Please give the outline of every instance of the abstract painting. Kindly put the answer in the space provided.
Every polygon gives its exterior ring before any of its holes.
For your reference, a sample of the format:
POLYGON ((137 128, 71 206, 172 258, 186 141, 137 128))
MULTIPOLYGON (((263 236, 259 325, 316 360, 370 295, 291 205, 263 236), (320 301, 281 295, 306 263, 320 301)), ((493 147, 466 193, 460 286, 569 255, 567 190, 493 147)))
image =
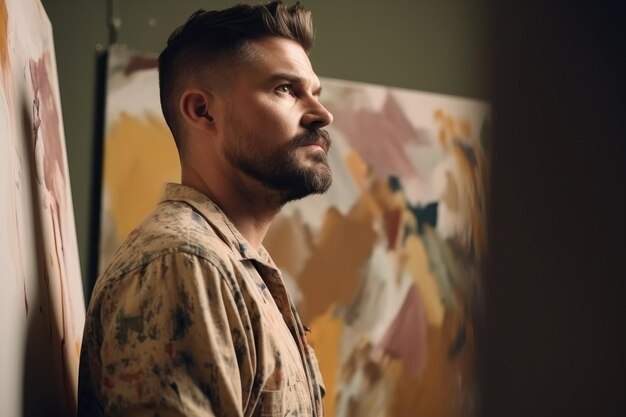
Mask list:
MULTIPOLYGON (((479 101, 387 87, 323 78, 324 92, 321 99, 336 118, 328 130, 333 140, 330 161, 335 180, 328 193, 288 204, 276 218, 264 242, 279 268, 304 321, 310 328, 309 341, 316 349, 325 380, 327 415, 338 417, 470 416, 475 412, 474 336, 476 315, 480 306, 480 269, 485 250, 486 145, 489 106, 479 101)), ((155 205, 166 181, 178 181, 180 174, 175 146, 161 115, 158 96, 158 80, 155 57, 114 46, 109 55, 100 264, 105 265, 117 246, 155 205)))
POLYGON ((10 369, 4 369, 0 390, 0 415, 36 414, 38 409, 53 415, 71 415, 75 412, 79 354, 85 311, 63 126, 51 24, 39 0, 0 0, 0 145, 3 150, 0 154, 0 192, 3 197, 0 206, 0 255, 5 279, 2 285, 3 301, 0 309, 3 319, 0 331, 3 339, 2 362, 10 369), (45 380, 33 381, 39 373, 45 380))
POLYGON ((159 200, 165 182, 180 182, 180 169, 177 151, 161 112, 158 88, 158 74, 156 70, 156 58, 151 55, 132 52, 121 46, 113 46, 108 53, 106 84, 105 125, 105 136, 103 144, 104 159, 102 163, 103 188, 101 198, 101 217, 99 259, 99 269, 106 265, 119 245, 153 208, 159 200))

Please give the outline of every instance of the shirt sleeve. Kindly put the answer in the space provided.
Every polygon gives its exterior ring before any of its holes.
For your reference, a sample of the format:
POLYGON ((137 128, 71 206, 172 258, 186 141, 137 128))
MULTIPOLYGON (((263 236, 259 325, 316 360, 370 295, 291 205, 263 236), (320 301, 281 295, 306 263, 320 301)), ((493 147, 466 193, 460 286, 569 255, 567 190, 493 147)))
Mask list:
POLYGON ((101 312, 102 334, 100 386, 104 413, 111 416, 200 416, 213 417, 242 416, 247 396, 254 378, 255 368, 254 341, 245 311, 228 271, 208 261, 186 253, 176 253, 160 257, 126 277, 107 295, 101 312))

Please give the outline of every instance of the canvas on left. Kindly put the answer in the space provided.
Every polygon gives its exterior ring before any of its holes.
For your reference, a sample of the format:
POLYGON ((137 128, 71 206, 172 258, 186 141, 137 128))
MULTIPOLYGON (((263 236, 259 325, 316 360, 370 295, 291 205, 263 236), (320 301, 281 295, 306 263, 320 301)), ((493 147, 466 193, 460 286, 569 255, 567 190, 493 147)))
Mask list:
POLYGON ((4 367, 0 381, 0 415, 71 415, 75 414, 79 356, 85 310, 62 116, 51 24, 39 0, 0 0, 0 149, 0 263, 4 279, 0 283, 0 316, 0 359, 4 367))

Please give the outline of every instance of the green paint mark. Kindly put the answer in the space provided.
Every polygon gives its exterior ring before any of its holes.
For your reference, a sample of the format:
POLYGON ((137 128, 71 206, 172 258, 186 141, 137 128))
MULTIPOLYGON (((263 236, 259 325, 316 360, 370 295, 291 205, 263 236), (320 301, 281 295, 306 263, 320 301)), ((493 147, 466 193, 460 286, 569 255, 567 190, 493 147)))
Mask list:
POLYGON ((190 316, 186 310, 180 306, 177 306, 175 310, 171 312, 171 317, 173 324, 173 333, 172 340, 180 340, 184 338, 188 333, 190 328, 193 323, 190 316))
POLYGON ((193 367, 194 363, 193 357, 188 352, 184 351, 178 351, 175 363, 176 366, 183 367, 188 371, 193 367))
POLYGON ((116 369, 116 368, 115 364, 110 364, 106 366, 106 371, 107 369, 108 374, 114 374, 116 369))
POLYGON ((129 331, 133 331, 139 334, 139 339, 141 340, 146 338, 143 334, 144 327, 143 318, 141 314, 136 316, 129 316, 125 315, 122 311, 119 311, 116 317, 116 339, 120 347, 124 347, 128 342, 129 331))

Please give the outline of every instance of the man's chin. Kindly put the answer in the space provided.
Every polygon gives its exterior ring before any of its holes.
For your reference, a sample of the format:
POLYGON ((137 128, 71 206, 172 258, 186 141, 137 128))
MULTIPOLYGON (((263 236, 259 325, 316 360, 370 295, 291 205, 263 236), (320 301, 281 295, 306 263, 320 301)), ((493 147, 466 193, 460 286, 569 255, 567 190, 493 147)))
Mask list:
POLYGON ((285 196, 288 197, 287 201, 291 201, 298 200, 311 195, 318 194, 323 194, 328 191, 328 190, 332 184, 332 176, 329 171, 326 175, 320 177, 318 174, 316 178, 307 178, 304 183, 300 187, 292 189, 286 192, 285 196))
POLYGON ((278 163, 270 164, 263 170, 259 169, 253 164, 239 164, 239 168, 250 178, 255 180, 278 195, 283 204, 315 194, 324 194, 332 184, 332 172, 325 152, 320 147, 319 150, 300 155, 292 155, 290 164, 278 163), (266 170, 269 166, 273 168, 270 172, 266 170))

